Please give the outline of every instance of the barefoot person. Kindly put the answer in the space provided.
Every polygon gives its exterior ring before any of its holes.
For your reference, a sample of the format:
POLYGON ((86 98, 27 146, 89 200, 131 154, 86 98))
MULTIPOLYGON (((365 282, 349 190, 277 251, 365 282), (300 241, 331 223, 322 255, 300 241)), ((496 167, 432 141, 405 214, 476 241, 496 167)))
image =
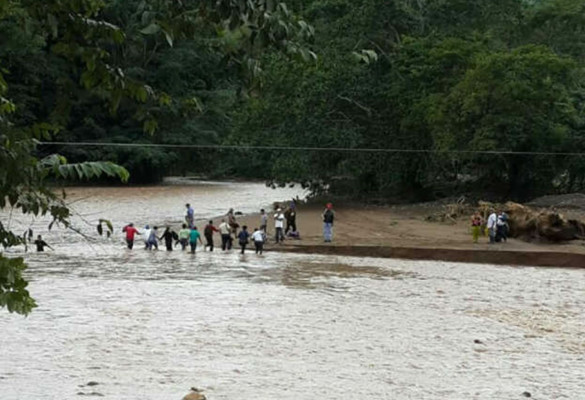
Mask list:
POLYGON ((326 208, 322 214, 323 224, 323 234, 325 242, 331 242, 333 233, 333 225, 335 214, 332 203, 327 203, 326 208))
POLYGON ((472 217, 471 218, 471 227, 472 233, 473 243, 478 243, 478 241, 481 229, 482 223, 482 218, 479 211, 476 211, 472 217))
POLYGON ((126 241, 128 249, 132 249, 133 247, 135 236, 136 234, 140 235, 140 234, 136 228, 135 228, 133 223, 131 223, 124 227, 123 226, 122 232, 126 233, 126 241))

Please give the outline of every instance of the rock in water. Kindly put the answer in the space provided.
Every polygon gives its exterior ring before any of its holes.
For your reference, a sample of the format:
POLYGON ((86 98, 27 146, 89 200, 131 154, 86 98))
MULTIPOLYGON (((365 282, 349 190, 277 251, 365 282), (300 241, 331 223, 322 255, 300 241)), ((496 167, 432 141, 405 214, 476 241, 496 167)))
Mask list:
POLYGON ((190 393, 184 396, 182 400, 205 400, 207 399, 205 395, 200 392, 202 392, 200 389, 192 387, 190 393))

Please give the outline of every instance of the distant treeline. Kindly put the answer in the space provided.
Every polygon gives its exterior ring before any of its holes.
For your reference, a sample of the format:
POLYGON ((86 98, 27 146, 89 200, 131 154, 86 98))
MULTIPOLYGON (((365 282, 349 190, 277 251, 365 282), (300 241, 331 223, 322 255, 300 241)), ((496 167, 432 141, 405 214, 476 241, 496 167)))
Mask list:
MULTIPOLYGON (((481 192, 520 200, 542 194, 580 191, 585 188, 585 157, 550 155, 509 155, 501 152, 579 153, 585 150, 584 114, 585 0, 290 0, 278 12, 290 13, 307 22, 308 35, 298 42, 308 50, 293 58, 281 48, 258 52, 256 60, 227 57, 231 45, 236 50, 247 33, 245 24, 218 36, 203 25, 198 33, 183 39, 167 34, 172 30, 160 22, 166 1, 108 0, 99 17, 123 29, 125 41, 111 53, 125 74, 166 94, 153 103, 120 99, 116 112, 108 111, 98 93, 87 94, 70 85, 47 84, 71 68, 45 41, 24 30, 21 20, 4 20, 0 25, 0 58, 9 72, 5 77, 21 123, 53 111, 64 90, 72 92, 67 121, 55 140, 179 144, 218 144, 264 146, 411 149, 429 152, 387 153, 282 150, 209 150, 142 148, 74 147, 53 148, 72 161, 109 160, 125 166, 131 172, 131 182, 156 182, 166 175, 197 173, 217 177, 232 176, 261 178, 274 183, 299 182, 318 192, 324 189, 351 197, 397 197, 420 200, 465 192, 481 192)), ((72 81, 86 83, 83 76, 71 76, 72 81)), ((138 100, 148 95, 139 91, 133 95, 138 100)))

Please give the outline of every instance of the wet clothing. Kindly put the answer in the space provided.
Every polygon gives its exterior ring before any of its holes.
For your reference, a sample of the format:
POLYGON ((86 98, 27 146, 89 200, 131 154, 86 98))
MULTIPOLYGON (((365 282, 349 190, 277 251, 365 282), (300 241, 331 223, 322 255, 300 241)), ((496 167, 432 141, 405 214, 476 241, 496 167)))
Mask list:
POLYGON ((188 207, 186 217, 185 217, 189 228, 192 228, 194 225, 194 210, 192 207, 188 207))
POLYGON ((158 249, 158 243, 157 230, 155 229, 151 229, 149 234, 147 243, 146 245, 148 250, 152 250, 153 246, 157 251, 158 249))
POLYGON ((244 254, 246 246, 247 246, 250 234, 249 233, 247 230, 242 230, 238 235, 239 243, 241 247, 241 254, 244 254))
POLYGON ((257 230, 259 231, 255 231, 252 235, 252 240, 254 241, 255 249, 255 253, 258 254, 262 254, 263 249, 263 245, 265 241, 265 235, 263 231, 261 230, 257 230))
POLYGON ((191 248, 191 253, 195 253, 197 244, 197 240, 201 240, 200 237, 201 236, 199 232, 196 230, 194 229, 190 231, 189 243, 191 248))
POLYGON ((236 221, 235 215, 231 212, 229 212, 227 216, 228 218, 228 224, 231 230, 231 232, 235 234, 239 225, 236 221))
POLYGON ((173 244, 173 240, 178 240, 178 236, 177 233, 172 230, 168 229, 163 233, 163 234, 160 239, 164 240, 167 252, 168 251, 172 251, 173 244))
POLYGON ((179 239, 179 242, 181 245, 182 250, 186 250, 185 249, 189 241, 190 233, 190 229, 186 228, 180 230, 178 235, 179 239))
POLYGON ((123 226, 122 232, 126 232, 126 241, 128 249, 132 249, 133 247, 135 236, 138 232, 138 230, 132 226, 128 225, 124 227, 123 226))
POLYGON ((38 252, 44 252, 44 247, 50 247, 45 241, 41 239, 42 240, 37 239, 34 243, 36 245, 37 251, 38 252))
POLYGON ((229 223, 223 222, 219 225, 219 231, 221 235, 222 243, 222 250, 230 250, 232 245, 231 241, 230 228, 228 224, 229 223))
POLYGON ((209 247, 210 251, 213 251, 214 248, 213 235, 214 232, 219 232, 219 231, 213 224, 209 224, 205 226, 204 231, 204 235, 206 240, 206 244, 205 247, 209 247))

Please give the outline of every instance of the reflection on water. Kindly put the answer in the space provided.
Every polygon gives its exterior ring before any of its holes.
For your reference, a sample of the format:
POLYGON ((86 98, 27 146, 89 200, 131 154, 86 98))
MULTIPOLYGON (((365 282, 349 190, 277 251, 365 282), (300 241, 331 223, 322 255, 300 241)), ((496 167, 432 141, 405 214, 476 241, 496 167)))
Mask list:
POLYGON ((585 270, 514 268, 461 264, 269 253, 262 255, 213 252, 198 253, 126 251, 119 237, 98 242, 92 248, 66 234, 56 253, 26 255, 30 263, 31 289, 41 306, 27 318, 0 312, 0 399, 5 400, 42 398, 71 399, 98 396, 114 399, 180 399, 192 385, 203 388, 210 399, 340 399, 348 397, 360 399, 519 399, 526 390, 536 399, 581 398, 585 369, 583 365, 585 334, 584 306, 585 270))

